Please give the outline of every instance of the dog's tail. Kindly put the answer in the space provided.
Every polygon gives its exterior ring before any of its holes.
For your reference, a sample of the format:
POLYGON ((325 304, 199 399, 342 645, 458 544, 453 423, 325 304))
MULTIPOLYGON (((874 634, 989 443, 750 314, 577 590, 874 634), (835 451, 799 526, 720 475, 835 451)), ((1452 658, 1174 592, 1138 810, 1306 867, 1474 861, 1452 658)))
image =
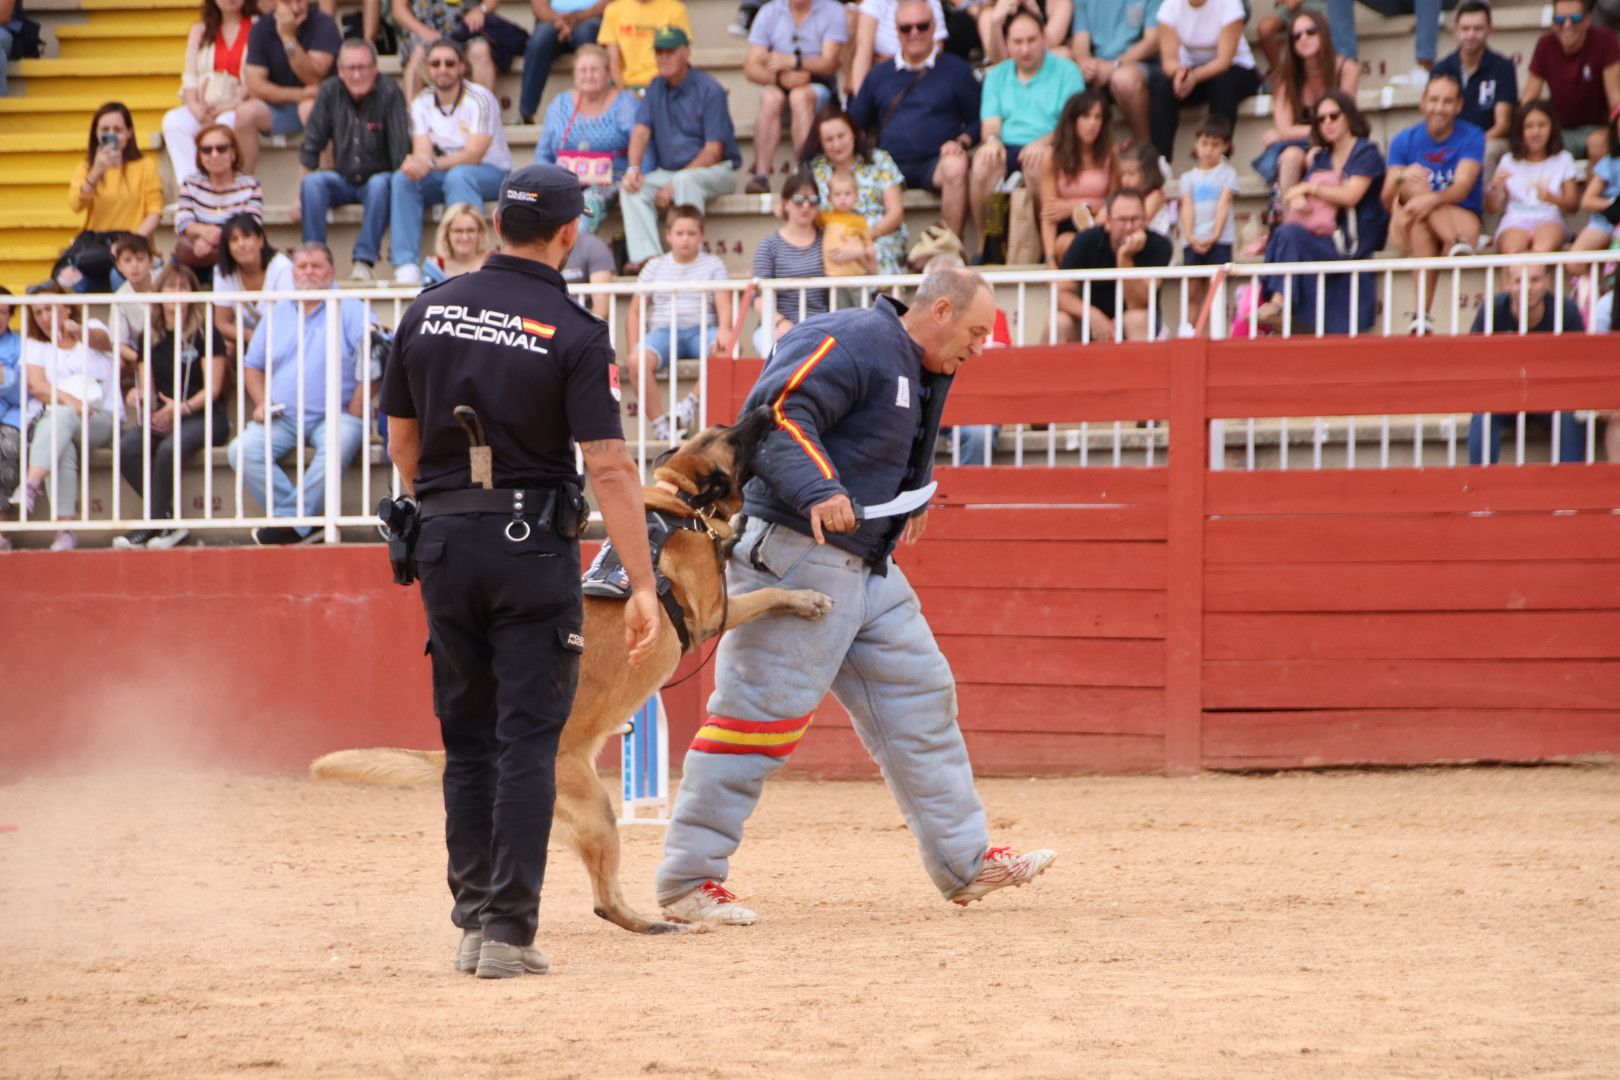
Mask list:
POLYGON ((371 748, 339 751, 327 754, 315 760, 310 767, 310 778, 318 780, 340 780, 377 786, 409 786, 439 782, 445 767, 444 751, 426 751, 392 748, 371 748))

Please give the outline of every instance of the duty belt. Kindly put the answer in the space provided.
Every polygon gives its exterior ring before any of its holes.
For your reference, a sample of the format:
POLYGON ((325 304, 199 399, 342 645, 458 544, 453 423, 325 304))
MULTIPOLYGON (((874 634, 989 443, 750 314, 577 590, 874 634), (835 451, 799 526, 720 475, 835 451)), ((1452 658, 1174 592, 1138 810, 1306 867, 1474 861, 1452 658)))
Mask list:
POLYGON ((565 539, 575 539, 581 534, 589 509, 575 484, 564 481, 557 485, 536 489, 495 489, 471 488, 424 495, 420 504, 420 516, 424 520, 447 515, 485 514, 510 514, 512 519, 507 528, 507 538, 517 542, 527 539, 531 529, 543 532, 554 530, 565 539), (535 517, 531 526, 528 517, 535 517))

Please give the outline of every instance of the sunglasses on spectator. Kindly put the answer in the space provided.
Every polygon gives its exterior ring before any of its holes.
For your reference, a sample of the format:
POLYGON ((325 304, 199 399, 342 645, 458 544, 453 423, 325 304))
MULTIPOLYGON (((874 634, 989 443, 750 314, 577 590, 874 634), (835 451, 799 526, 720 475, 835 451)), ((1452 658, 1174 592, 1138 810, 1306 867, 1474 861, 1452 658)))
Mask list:
POLYGON ((1309 36, 1317 36, 1319 32, 1318 28, 1314 26, 1307 26, 1292 32, 1292 39, 1296 41, 1309 36))
POLYGON ((429 68, 452 68, 458 66, 460 61, 455 58, 441 58, 441 59, 428 61, 429 68))
POLYGON ((801 193, 790 196, 786 201, 792 205, 802 207, 816 205, 818 201, 818 196, 801 193))
POLYGON ((1339 120, 1344 117, 1344 113, 1338 109, 1333 111, 1324 111, 1317 114, 1317 119, 1319 123, 1324 123, 1339 120))
POLYGON ((203 154, 224 153, 229 153, 232 149, 231 144, 209 144, 198 146, 199 152, 203 154))
POLYGON ((897 24, 897 29, 900 34, 923 33, 931 30, 933 25, 931 20, 929 21, 914 23, 901 23, 897 24))
POLYGON ((1571 25, 1578 25, 1585 20, 1584 12, 1565 15, 1552 15, 1552 23, 1558 26, 1571 25))

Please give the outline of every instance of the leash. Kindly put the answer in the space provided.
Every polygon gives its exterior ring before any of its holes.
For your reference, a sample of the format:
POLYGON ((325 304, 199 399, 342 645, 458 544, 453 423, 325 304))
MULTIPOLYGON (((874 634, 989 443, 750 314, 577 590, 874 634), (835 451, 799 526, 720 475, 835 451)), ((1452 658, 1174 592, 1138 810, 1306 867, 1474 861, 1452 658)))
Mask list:
POLYGON ((670 682, 661 687, 660 691, 678 686, 691 679, 704 669, 717 653, 720 638, 724 633, 729 614, 729 592, 727 585, 725 558, 722 554, 719 534, 713 528, 709 520, 710 515, 700 511, 696 511, 698 518, 702 521, 711 541, 722 586, 722 617, 720 630, 716 635, 708 655, 694 670, 681 678, 670 682))

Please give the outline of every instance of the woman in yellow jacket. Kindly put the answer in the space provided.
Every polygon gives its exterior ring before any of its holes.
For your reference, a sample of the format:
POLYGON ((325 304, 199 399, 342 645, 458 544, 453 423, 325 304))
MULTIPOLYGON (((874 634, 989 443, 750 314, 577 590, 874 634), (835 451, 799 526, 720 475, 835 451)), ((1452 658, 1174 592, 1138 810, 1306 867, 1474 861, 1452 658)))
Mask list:
POLYGON ((115 286, 113 260, 109 249, 113 233, 132 232, 151 238, 161 222, 162 197, 157 158, 141 154, 130 111, 120 102, 110 102, 98 109, 91 123, 85 160, 76 165, 68 193, 68 209, 85 215, 83 229, 57 264, 55 274, 60 284, 80 292, 108 292, 115 286))

